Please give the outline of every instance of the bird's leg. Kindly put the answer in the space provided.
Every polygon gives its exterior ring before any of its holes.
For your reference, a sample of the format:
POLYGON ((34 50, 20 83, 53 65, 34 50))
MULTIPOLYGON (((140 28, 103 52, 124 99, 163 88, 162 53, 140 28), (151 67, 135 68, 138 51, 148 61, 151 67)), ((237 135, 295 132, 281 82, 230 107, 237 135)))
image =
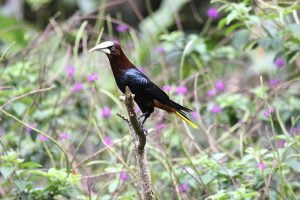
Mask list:
MULTIPOLYGON (((144 113, 138 117, 138 120, 140 120, 142 117, 146 117, 148 115, 148 112, 146 112, 144 113)), ((144 121, 143 121, 143 124, 144 124, 144 121)), ((144 119, 145 120, 145 119, 144 119)))
POLYGON ((142 124, 144 124, 146 120, 151 114, 151 113, 147 111, 148 112, 143 113, 142 115, 138 117, 138 121, 139 120, 143 117, 144 117, 142 124))
POLYGON ((150 112, 146 112, 144 116, 144 119, 142 123, 143 125, 147 119, 150 115, 151 113, 150 112))
MULTIPOLYGON (((150 112, 146 112, 144 113, 140 116, 138 118, 139 121, 143 116, 144 118, 142 122, 142 124, 143 126, 146 120, 151 114, 150 112)), ((144 133, 147 137, 148 131, 147 130, 143 128, 144 133)))

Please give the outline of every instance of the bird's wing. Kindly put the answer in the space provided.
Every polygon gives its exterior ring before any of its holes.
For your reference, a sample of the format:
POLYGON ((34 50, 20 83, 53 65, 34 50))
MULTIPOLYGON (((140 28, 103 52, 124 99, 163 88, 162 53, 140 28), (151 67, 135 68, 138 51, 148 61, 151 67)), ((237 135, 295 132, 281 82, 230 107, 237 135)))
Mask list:
POLYGON ((145 97, 150 97, 159 101, 165 104, 169 104, 170 102, 169 96, 162 90, 156 85, 147 77, 141 72, 136 68, 132 68, 132 69, 126 71, 124 78, 126 85, 128 85, 134 95, 135 94, 145 95, 145 97))

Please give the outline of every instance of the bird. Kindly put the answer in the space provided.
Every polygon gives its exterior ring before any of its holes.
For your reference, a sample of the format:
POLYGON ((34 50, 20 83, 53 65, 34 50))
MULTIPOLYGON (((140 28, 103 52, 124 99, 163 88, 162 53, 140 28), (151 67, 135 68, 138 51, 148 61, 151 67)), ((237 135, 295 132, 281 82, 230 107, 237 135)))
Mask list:
POLYGON ((192 110, 181 105, 171 100, 169 96, 160 88, 154 83, 133 64, 129 60, 124 53, 121 47, 119 42, 115 41, 105 41, 95 46, 89 50, 89 52, 98 51, 105 53, 109 60, 113 74, 117 85, 120 90, 124 95, 126 86, 128 86, 131 91, 134 95, 134 100, 139 107, 143 114, 137 119, 144 117, 142 124, 146 123, 145 122, 154 111, 154 108, 158 108, 168 112, 169 113, 174 113, 187 123, 193 128, 197 129, 199 127, 188 118, 185 112, 192 112, 192 110))

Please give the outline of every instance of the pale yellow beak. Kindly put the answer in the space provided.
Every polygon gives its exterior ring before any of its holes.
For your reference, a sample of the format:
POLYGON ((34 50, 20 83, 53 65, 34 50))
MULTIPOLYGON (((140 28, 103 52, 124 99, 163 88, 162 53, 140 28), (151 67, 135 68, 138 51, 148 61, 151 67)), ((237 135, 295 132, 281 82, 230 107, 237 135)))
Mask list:
POLYGON ((107 42, 103 42, 97 45, 91 49, 90 48, 89 52, 96 51, 101 51, 107 54, 111 54, 111 52, 109 48, 115 45, 114 44, 114 43, 110 41, 105 41, 107 42))

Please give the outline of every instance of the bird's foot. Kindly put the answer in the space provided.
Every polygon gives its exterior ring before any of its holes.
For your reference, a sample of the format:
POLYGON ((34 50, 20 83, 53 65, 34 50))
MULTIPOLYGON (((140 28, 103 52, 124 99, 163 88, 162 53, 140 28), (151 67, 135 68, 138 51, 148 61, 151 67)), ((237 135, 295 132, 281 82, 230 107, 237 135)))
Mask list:
POLYGON ((143 131, 145 136, 149 135, 148 134, 148 130, 143 128, 142 129, 143 131))

